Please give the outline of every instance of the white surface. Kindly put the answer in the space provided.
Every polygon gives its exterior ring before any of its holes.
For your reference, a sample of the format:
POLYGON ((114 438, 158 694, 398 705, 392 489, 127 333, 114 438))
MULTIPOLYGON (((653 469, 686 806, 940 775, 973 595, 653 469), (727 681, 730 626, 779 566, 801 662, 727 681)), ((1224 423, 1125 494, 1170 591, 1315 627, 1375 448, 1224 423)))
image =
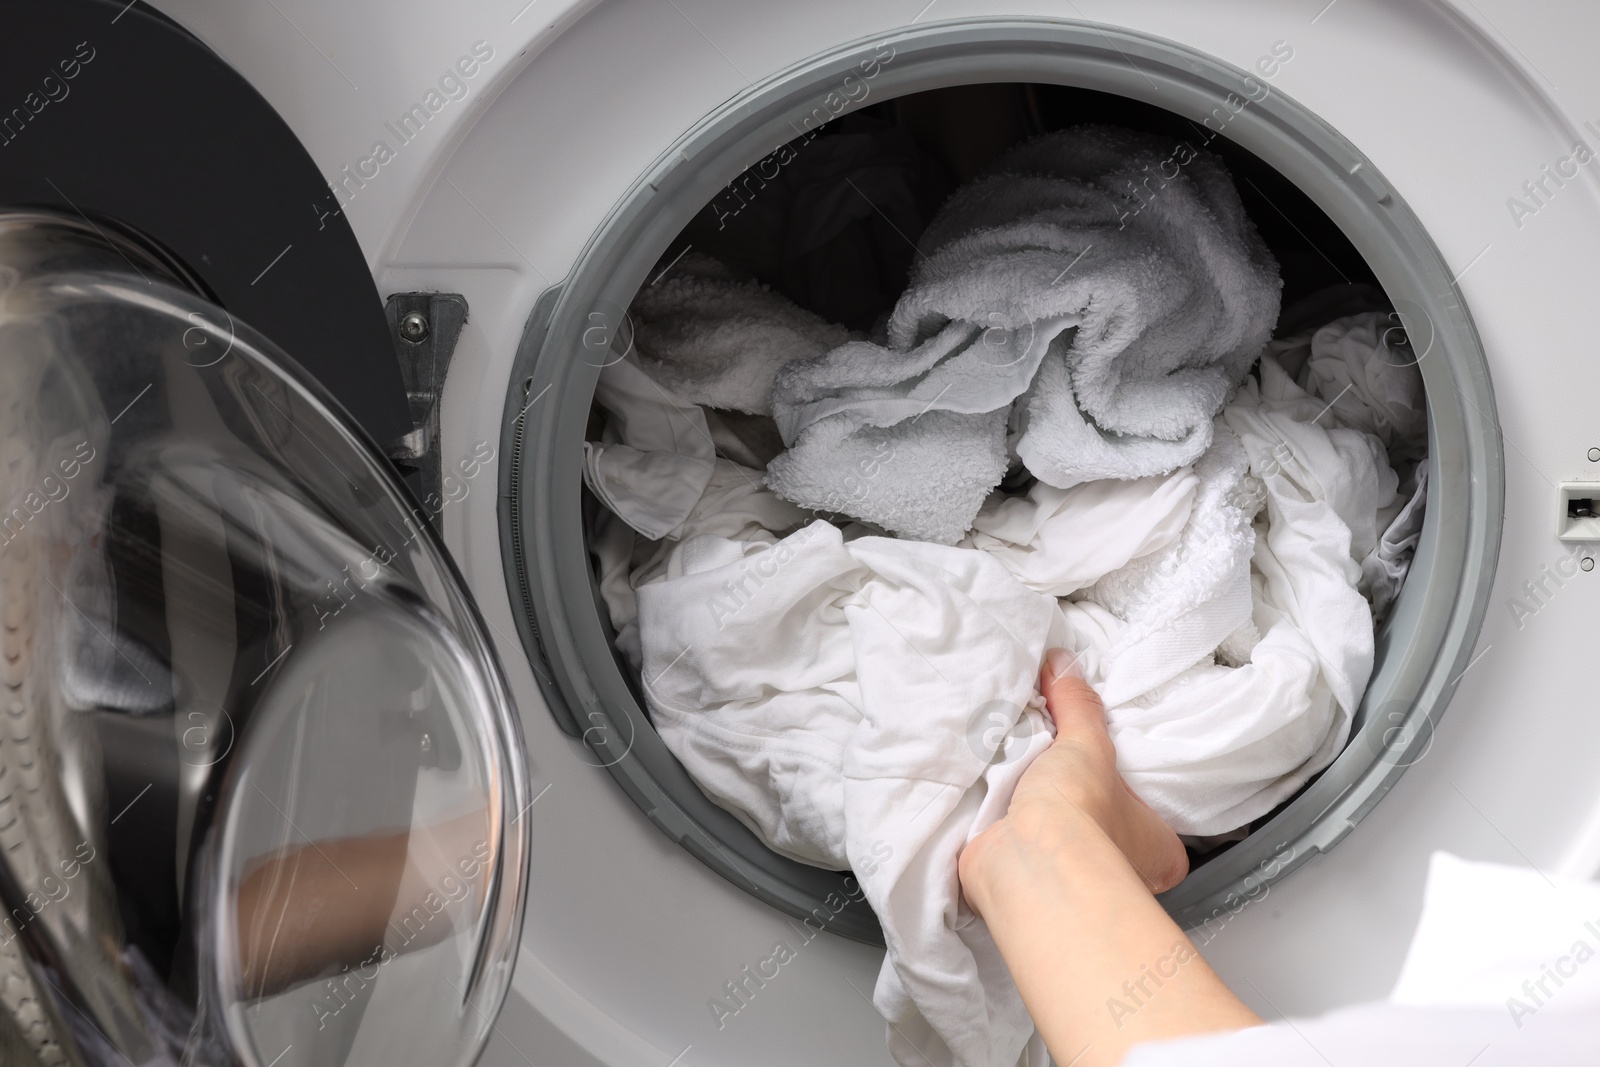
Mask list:
MULTIPOLYGON (((1296 50, 1273 84, 1343 131, 1380 169, 1420 216, 1455 269, 1490 357, 1508 466, 1505 535, 1495 593, 1478 654, 1425 756, 1334 853, 1314 860, 1241 913, 1206 948, 1213 965, 1262 1013, 1303 1015, 1387 993, 1419 911, 1429 852, 1442 847, 1467 857, 1581 869, 1600 855, 1600 718, 1570 683, 1570 664, 1589 659, 1600 572, 1545 585, 1530 615, 1507 606, 1565 550, 1554 537, 1549 512, 1556 482, 1596 476, 1585 452, 1600 441, 1592 416, 1600 363, 1592 359, 1593 251, 1600 243, 1595 164, 1516 219, 1507 202, 1564 155, 1600 112, 1600 68, 1590 57, 1597 13, 1571 4, 1477 0, 1460 8, 1385 0, 1180 2, 1090 0, 774 5, 715 0, 608 2, 558 35, 535 31, 562 22, 576 7, 542 0, 512 23, 520 2, 461 0, 446 6, 357 0, 321 8, 307 0, 162 0, 161 5, 231 59, 285 115, 329 175, 368 150, 373 135, 480 37, 498 54, 464 104, 405 151, 349 209, 383 292, 426 287, 465 293, 472 310, 443 400, 445 457, 497 439, 511 358, 535 296, 564 273, 620 194, 689 124, 752 81, 839 42, 912 21, 1025 12, 1111 22, 1177 39, 1246 68, 1281 39, 1296 50)), ((511 625, 491 490, 481 490, 444 515, 448 538, 493 627, 524 712, 536 789, 552 786, 532 809, 536 854, 523 953, 586 1011, 568 1019, 554 994, 529 1006, 522 974, 485 1065, 578 1061, 578 1047, 616 1063, 670 1063, 885 1063, 881 1023, 865 1001, 879 955, 861 946, 821 937, 720 1031, 704 1004, 786 928, 778 915, 720 879, 659 833, 549 720, 511 625)))
POLYGON ((1600 1008, 1600 967, 1584 967, 1600 953, 1600 884, 1548 876, 1527 868, 1465 861, 1441 851, 1432 855, 1421 918, 1390 1001, 1402 1005, 1505 1008, 1512 1024, 1548 1007, 1566 1011, 1600 1008))
POLYGON ((1431 856, 1422 914, 1397 984, 1387 1003, 1376 1002, 1314 1018, 1235 1033, 1141 1047, 1130 1057, 1128 1067, 1204 1067, 1208 1065, 1285 1067, 1361 1063, 1369 1067, 1438 1067, 1590 1064, 1600 1035, 1600 965, 1600 883, 1552 878, 1526 867, 1466 861, 1441 851, 1431 856))

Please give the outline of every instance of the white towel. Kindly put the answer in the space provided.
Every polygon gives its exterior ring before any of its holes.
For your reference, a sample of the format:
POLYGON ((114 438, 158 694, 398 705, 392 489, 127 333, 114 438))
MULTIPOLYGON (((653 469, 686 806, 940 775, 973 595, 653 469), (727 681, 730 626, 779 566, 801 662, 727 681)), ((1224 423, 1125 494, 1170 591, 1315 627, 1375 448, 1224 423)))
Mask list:
MULTIPOLYGON (((779 373, 772 405, 790 449, 769 467, 769 483, 787 498, 812 508, 833 497, 858 458, 850 438, 870 431, 895 443, 934 411, 1005 413, 1012 448, 1035 477, 1062 489, 1095 478, 1138 478, 1195 461, 1211 441, 1212 417, 1265 343, 1278 309, 1279 279, 1221 164, 1203 153, 1149 135, 1087 126, 1033 140, 998 160, 987 176, 957 191, 924 233, 915 277, 888 322, 887 347, 855 343, 779 373)), ((846 512, 909 536, 952 543, 970 526, 984 495, 972 492, 921 506, 872 492, 846 512)), ((948 471, 1001 478, 989 461, 1002 420, 996 417, 955 426, 942 457, 898 463, 895 476, 902 485, 937 488, 948 471)))
POLYGON ((825 320, 757 282, 736 280, 733 273, 716 261, 692 251, 682 256, 663 276, 641 288, 628 310, 640 364, 656 381, 698 404, 750 414, 770 415, 774 376, 790 361, 813 358, 850 341, 850 330, 825 320))
POLYGON ((786 498, 816 509, 850 515, 913 538, 950 545, 966 532, 983 501, 1001 480, 1010 462, 1006 447, 1007 418, 1012 401, 1027 388, 1051 344, 1079 322, 1077 315, 1061 315, 1023 336, 1010 331, 997 331, 994 345, 964 323, 954 322, 909 353, 885 358, 888 350, 865 341, 848 344, 820 359, 793 364, 780 374, 773 398, 775 416, 785 443, 793 446, 768 465, 768 483, 786 498))

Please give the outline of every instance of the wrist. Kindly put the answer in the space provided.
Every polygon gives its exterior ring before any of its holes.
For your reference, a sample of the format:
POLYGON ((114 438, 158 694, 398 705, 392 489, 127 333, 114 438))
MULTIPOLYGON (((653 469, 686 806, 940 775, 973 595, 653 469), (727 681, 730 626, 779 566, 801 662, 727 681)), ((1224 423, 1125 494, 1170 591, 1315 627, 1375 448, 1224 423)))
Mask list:
POLYGON ((1101 883, 1109 876, 1137 875, 1123 853, 1096 822, 1073 807, 1063 805, 1064 810, 1048 812, 1025 811, 1008 814, 970 842, 959 858, 958 872, 962 889, 970 906, 981 916, 1036 896, 1056 898, 1086 879, 1101 883))

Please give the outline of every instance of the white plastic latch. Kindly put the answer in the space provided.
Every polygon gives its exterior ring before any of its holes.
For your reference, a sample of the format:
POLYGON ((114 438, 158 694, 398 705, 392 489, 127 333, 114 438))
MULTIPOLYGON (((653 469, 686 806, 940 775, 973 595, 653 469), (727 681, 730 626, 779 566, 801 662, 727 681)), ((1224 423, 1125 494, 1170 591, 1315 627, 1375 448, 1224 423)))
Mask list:
POLYGON ((1600 482, 1562 482, 1558 487, 1557 537, 1562 541, 1569 542, 1600 541, 1600 482))

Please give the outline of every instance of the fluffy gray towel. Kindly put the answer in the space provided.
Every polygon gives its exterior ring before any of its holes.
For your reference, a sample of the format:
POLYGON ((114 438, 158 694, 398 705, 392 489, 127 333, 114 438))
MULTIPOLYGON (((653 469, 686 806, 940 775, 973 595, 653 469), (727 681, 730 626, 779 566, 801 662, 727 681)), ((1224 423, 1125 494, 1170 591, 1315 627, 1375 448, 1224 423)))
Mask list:
POLYGON ((1211 442, 1213 417, 1263 348, 1277 315, 1281 282, 1220 161, 1185 144, 1105 127, 1079 127, 1020 145, 952 197, 924 233, 913 281, 889 320, 886 346, 848 343, 812 361, 791 363, 778 374, 772 407, 789 449, 769 466, 768 483, 781 495, 804 506, 844 512, 903 535, 947 544, 959 540, 1006 469, 997 459, 1007 445, 1036 477, 1060 488, 1099 478, 1138 478, 1196 461, 1211 442), (964 417, 924 426, 940 410, 964 417), (875 461, 886 473, 861 483, 875 461))

